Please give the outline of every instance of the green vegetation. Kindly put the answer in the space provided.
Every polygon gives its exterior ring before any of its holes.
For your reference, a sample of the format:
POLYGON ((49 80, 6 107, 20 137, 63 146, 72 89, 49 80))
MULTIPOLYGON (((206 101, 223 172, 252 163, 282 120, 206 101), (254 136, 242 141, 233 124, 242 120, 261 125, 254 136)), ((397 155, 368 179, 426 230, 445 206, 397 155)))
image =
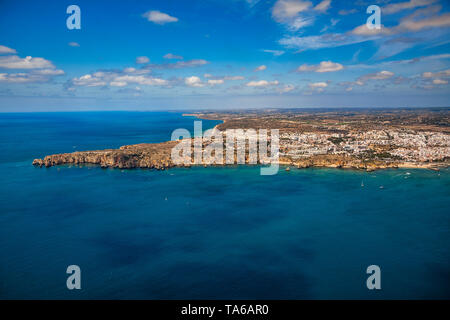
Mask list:
POLYGON ((340 143, 345 141, 345 139, 341 138, 331 137, 327 139, 329 140, 329 141, 336 145, 339 145, 340 143))

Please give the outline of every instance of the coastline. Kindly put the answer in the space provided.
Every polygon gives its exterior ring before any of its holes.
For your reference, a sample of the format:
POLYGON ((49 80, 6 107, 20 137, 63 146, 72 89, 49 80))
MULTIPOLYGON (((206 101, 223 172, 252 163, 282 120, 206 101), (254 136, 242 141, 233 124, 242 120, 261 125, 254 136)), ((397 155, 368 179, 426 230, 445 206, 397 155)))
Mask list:
MULTIPOLYGON (((98 165, 103 168, 118 168, 122 169, 143 168, 164 170, 175 167, 208 166, 216 166, 226 167, 230 165, 264 165, 269 163, 261 163, 258 158, 257 163, 249 163, 246 152, 245 163, 237 163, 237 155, 235 150, 235 160, 234 164, 212 163, 195 163, 192 157, 181 164, 174 163, 171 158, 171 149, 180 142, 180 140, 157 143, 144 143, 132 145, 124 145, 117 149, 112 149, 85 151, 48 155, 41 159, 34 159, 32 165, 40 167, 48 167, 67 164, 89 164, 98 165)), ((438 171, 442 168, 449 167, 449 157, 445 158, 441 161, 406 161, 402 159, 383 159, 377 158, 365 159, 360 157, 344 154, 320 154, 297 158, 281 155, 276 164, 286 166, 288 171, 292 166, 299 169, 312 167, 321 168, 338 168, 371 171, 390 168, 423 169, 438 171)), ((205 120, 218 120, 223 121, 213 127, 223 133, 229 124, 232 129, 236 121, 243 121, 243 127, 247 128, 245 121, 249 119, 254 120, 254 115, 247 116, 225 115, 218 113, 183 113, 182 117, 192 117, 205 120)), ((207 147, 204 143, 202 148, 207 147)))
MULTIPOLYGON (((175 164, 171 159, 171 150, 179 141, 168 141, 168 142, 149 144, 142 144, 122 146, 118 149, 111 149, 87 151, 79 151, 71 153, 55 154, 46 156, 42 159, 34 159, 32 165, 40 167, 49 167, 68 164, 89 164, 98 165, 103 168, 117 168, 122 169, 143 168, 161 170, 169 169, 174 167, 209 166, 223 167, 239 165, 263 165, 268 163, 262 163, 258 161, 256 164, 247 162, 240 164, 197 163, 191 162, 187 164, 175 164)), ((384 162, 379 160, 371 161, 363 161, 349 157, 323 156, 318 156, 295 161, 284 158, 279 159, 276 163, 281 166, 294 167, 298 169, 314 167, 319 168, 333 168, 352 169, 370 171, 391 168, 420 169, 438 170, 449 166, 448 162, 413 163, 404 161, 390 162, 384 162)))

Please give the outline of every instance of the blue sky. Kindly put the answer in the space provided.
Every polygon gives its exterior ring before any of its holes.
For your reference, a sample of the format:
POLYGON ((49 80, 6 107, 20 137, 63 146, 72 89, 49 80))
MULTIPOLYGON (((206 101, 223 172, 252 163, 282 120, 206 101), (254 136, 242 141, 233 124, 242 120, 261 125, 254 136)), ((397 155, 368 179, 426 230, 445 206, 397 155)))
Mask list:
POLYGON ((443 0, 402 0, 398 1, 279 0, 101 1, 15 1, 0 1, 0 111, 131 110, 181 109, 206 108, 331 107, 408 107, 448 106, 450 95, 450 2, 443 0), (81 8, 81 30, 68 30, 66 9, 73 3, 81 8), (366 25, 368 6, 374 4, 381 8, 381 30, 369 30, 366 25))

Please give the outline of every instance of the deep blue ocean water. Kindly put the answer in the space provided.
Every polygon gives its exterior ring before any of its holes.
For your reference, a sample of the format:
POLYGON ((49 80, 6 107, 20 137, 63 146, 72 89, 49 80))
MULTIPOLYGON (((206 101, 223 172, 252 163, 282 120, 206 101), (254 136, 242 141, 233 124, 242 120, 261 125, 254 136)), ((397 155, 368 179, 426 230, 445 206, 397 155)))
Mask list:
MULTIPOLYGON (((33 159, 49 154, 92 149, 114 148, 128 144, 169 140, 175 128, 193 129, 193 118, 176 113, 136 112, 91 112, 87 113, 56 113, 0 114, 0 298, 97 298, 180 299, 184 298, 309 299, 450 298, 450 173, 448 169, 437 172, 422 170, 388 170, 369 173, 351 170, 325 169, 281 170, 276 176, 261 176, 257 167, 171 169, 167 171, 103 169, 94 166, 35 168, 31 165, 33 159), (82 289, 70 291, 66 288, 66 267, 73 264, 80 265, 82 274, 82 289), (366 287, 366 268, 373 263, 381 268, 381 291, 369 291, 366 287)), ((217 121, 203 121, 204 129, 213 127, 217 121)))

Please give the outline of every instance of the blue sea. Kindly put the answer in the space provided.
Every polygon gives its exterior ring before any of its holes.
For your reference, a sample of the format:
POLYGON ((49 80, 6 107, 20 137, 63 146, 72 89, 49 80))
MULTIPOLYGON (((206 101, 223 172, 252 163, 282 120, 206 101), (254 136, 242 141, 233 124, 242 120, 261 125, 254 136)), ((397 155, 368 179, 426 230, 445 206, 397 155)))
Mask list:
MULTIPOLYGON (((423 170, 388 170, 372 172, 332 169, 282 170, 275 176, 261 176, 258 167, 247 167, 172 169, 168 171, 104 169, 94 166, 32 167, 32 160, 50 154, 95 149, 116 148, 122 145, 170 140, 171 132, 178 127, 193 130, 194 118, 167 112, 82 112, 78 113, 0 113, 0 299, 9 299, 316 299, 385 299, 450 298, 450 172, 447 168, 438 172, 423 170), (78 265, 81 269, 81 290, 67 290, 66 285, 68 265, 78 265), (381 270, 381 290, 368 290, 366 268, 377 264, 381 270)), ((203 120, 203 129, 211 128, 219 122, 203 120)))

